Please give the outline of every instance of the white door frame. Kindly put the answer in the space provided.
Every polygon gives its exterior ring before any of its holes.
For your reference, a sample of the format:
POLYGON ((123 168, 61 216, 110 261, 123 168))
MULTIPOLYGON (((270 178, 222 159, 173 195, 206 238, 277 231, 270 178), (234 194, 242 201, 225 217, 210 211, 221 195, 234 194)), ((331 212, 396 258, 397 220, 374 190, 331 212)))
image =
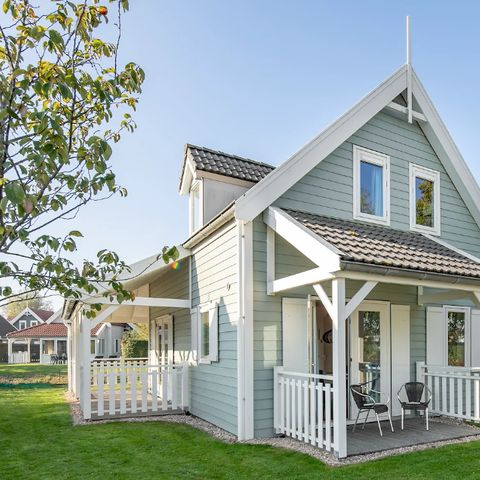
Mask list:
MULTIPOLYGON (((350 318, 350 329, 349 342, 350 357, 349 386, 359 382, 359 375, 358 356, 359 352, 358 331, 358 325, 359 311, 380 311, 380 343, 381 345, 380 358, 381 371, 380 376, 380 390, 384 393, 391 399, 391 348, 390 319, 390 302, 386 301, 378 301, 368 300, 361 303, 359 307, 353 312, 350 318)), ((348 397, 350 402, 350 418, 355 418, 358 411, 349 393, 348 397)))

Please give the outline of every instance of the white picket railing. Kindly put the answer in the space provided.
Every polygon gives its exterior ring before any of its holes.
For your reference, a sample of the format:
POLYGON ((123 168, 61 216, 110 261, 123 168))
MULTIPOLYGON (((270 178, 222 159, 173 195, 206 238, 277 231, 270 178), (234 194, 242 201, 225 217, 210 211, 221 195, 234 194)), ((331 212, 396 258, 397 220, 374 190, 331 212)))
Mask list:
POLYGON ((462 367, 436 366, 427 365, 422 362, 417 362, 417 380, 426 384, 431 391, 432 395, 430 406, 430 411, 433 413, 466 420, 476 421, 480 421, 480 368, 462 367))
POLYGON ((334 434, 333 415, 333 376, 329 375, 304 374, 293 372, 283 371, 281 367, 274 367, 274 426, 277 434, 283 434, 329 451, 333 449, 334 434))
POLYGON ((132 361, 117 362, 111 365, 107 359, 105 362, 92 362, 91 369, 91 414, 101 417, 120 415, 130 415, 174 411, 185 409, 189 406, 188 377, 188 365, 150 365, 146 362, 132 361))
POLYGON ((19 351, 17 352, 12 352, 10 355, 9 359, 9 363, 14 364, 23 364, 30 363, 30 357, 28 352, 26 351, 19 351))

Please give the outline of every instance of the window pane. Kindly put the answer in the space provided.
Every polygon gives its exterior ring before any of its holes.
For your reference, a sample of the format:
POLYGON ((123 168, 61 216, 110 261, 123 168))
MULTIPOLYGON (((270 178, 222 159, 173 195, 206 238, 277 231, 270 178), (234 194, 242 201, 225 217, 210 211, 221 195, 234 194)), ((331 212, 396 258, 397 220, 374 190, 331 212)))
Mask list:
POLYGON ((380 312, 376 311, 359 311, 359 337, 360 341, 359 358, 359 363, 360 383, 369 383, 369 387, 375 390, 379 390, 380 374, 380 353, 381 349, 380 338, 380 312))
POLYGON ((430 227, 434 227, 434 206, 433 198, 434 182, 416 176, 415 181, 416 209, 416 224, 430 227))
POLYGON ((197 230, 201 227, 200 216, 200 190, 198 186, 191 191, 192 198, 192 226, 193 232, 197 230))
POLYGON ((384 216, 383 205, 383 168, 384 167, 363 161, 360 164, 360 209, 362 213, 383 217, 384 216))
POLYGON ((208 311, 202 313, 201 316, 201 357, 205 357, 209 355, 209 315, 208 311))
POLYGON ((465 312, 456 312, 450 311, 448 314, 448 366, 465 366, 465 312))

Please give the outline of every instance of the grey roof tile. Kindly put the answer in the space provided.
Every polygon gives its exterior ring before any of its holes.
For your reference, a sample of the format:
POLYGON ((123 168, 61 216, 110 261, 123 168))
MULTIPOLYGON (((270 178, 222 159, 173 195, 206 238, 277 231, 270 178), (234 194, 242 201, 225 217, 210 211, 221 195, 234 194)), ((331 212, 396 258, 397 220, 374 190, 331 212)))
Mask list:
POLYGON ((199 170, 217 174, 257 183, 276 168, 268 164, 210 149, 189 144, 186 147, 192 158, 195 163, 196 168, 199 170))
POLYGON ((480 263, 462 255, 418 233, 397 230, 392 228, 310 214, 291 210, 285 210, 289 215, 342 252, 342 260, 376 265, 380 266, 423 271, 427 272, 469 277, 480 278, 480 263))

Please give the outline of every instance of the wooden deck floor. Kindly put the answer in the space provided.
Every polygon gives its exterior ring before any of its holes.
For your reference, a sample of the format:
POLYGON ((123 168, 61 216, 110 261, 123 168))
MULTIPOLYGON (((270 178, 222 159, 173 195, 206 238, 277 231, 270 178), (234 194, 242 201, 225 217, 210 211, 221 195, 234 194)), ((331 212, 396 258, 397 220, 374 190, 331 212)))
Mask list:
POLYGON ((352 426, 348 426, 347 437, 347 448, 348 456, 382 451, 409 446, 455 439, 474 435, 478 435, 480 440, 480 428, 463 424, 458 424, 451 422, 444 422, 434 418, 430 420, 430 429, 426 432, 423 420, 419 418, 406 419, 403 432, 399 420, 394 420, 393 424, 395 432, 391 432, 388 422, 381 422, 383 433, 383 437, 381 437, 376 423, 370 423, 365 426, 365 430, 362 430, 361 425, 357 427, 356 431, 352 432, 352 426))

